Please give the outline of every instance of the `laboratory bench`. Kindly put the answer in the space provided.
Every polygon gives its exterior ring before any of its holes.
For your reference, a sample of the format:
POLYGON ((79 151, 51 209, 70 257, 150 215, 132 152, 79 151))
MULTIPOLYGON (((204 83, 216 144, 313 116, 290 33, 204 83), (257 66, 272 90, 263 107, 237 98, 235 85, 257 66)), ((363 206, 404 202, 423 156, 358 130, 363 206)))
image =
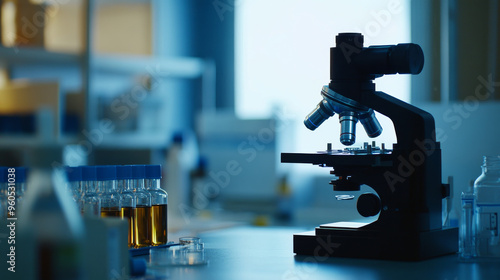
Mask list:
MULTIPOLYGON (((418 262, 410 262, 362 259, 334 258, 323 259, 312 256, 298 256, 293 253, 293 234, 302 232, 307 230, 302 228, 276 227, 260 227, 240 226, 231 228, 205 232, 198 235, 204 244, 207 264, 192 266, 178 266, 148 267, 146 276, 138 279, 283 279, 303 280, 310 279, 361 279, 365 280, 386 279, 431 279, 454 280, 500 279, 500 261, 467 263, 459 261, 457 255, 449 255, 418 262)), ((149 261, 149 256, 138 256, 144 258, 149 261)))

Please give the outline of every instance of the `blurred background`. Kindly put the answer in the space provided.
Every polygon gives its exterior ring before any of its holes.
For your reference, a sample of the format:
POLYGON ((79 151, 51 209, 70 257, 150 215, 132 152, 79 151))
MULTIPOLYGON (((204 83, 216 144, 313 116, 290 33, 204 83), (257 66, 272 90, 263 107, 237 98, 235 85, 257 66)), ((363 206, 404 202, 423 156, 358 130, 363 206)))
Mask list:
MULTIPOLYGON (((315 166, 280 163, 280 152, 313 152, 325 149, 328 141, 336 148, 343 148, 339 141, 339 123, 334 117, 312 133, 302 125, 303 118, 319 103, 321 87, 329 82, 329 48, 334 46, 334 36, 341 32, 362 32, 365 37, 365 45, 385 45, 410 42, 419 44, 425 52, 425 67, 418 76, 400 75, 386 76, 375 80, 378 89, 430 112, 435 117, 437 138, 442 143, 443 183, 449 175, 454 177, 452 217, 458 217, 460 195, 479 174, 483 155, 499 155, 500 128, 495 123, 500 116, 499 21, 500 8, 497 0, 474 1, 470 0, 412 1, 408 0, 352 1, 312 0, 125 0, 37 0, 2 0, 1 4, 0 89, 0 166, 63 166, 119 164, 163 164, 163 186, 169 193, 169 230, 221 227, 231 223, 314 225, 345 219, 360 219, 353 201, 337 201, 329 183, 329 170, 315 166)), ((390 147, 396 140, 391 120, 377 114, 385 132, 375 141, 390 147)), ((371 140, 359 129, 356 146, 371 140)))

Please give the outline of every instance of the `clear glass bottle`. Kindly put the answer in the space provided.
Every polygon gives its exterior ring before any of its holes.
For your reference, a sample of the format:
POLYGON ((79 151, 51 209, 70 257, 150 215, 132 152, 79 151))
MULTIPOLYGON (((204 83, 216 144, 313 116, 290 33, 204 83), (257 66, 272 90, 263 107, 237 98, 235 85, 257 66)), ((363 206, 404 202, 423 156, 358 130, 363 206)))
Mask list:
POLYGON ((82 180, 82 186, 84 190, 83 202, 84 206, 84 216, 101 216, 101 205, 97 190, 96 171, 95 166, 81 166, 82 180))
POLYGON ((135 231, 135 238, 134 247, 138 248, 150 246, 151 244, 151 236, 152 232, 151 221, 151 194, 146 190, 144 185, 145 169, 145 165, 132 165, 133 188, 135 196, 136 202, 136 207, 134 211, 135 231))
POLYGON ((134 247, 135 237, 134 229, 135 227, 134 215, 134 211, 136 207, 136 201, 135 196, 133 191, 132 170, 131 166, 116 166, 117 178, 117 189, 120 194, 121 214, 121 218, 128 220, 129 227, 128 230, 128 247, 134 247))
POLYGON ((168 195, 166 191, 161 188, 160 181, 162 177, 161 171, 162 171, 161 165, 145 165, 145 185, 151 196, 152 207, 151 208, 151 217, 152 235, 151 244, 154 246, 166 244, 168 242, 167 215, 168 195))
POLYGON ((78 205, 78 209, 82 212, 83 212, 83 208, 82 195, 83 194, 82 189, 81 183, 82 179, 81 168, 79 167, 71 167, 67 166, 64 168, 65 172, 68 186, 68 189, 71 193, 73 200, 78 205))
POLYGON ((107 166, 96 166, 97 192, 100 200, 101 206, 101 217, 121 217, 120 196, 116 188, 116 166, 112 165, 107 166))
POLYGON ((475 241, 477 256, 481 258, 483 257, 490 258, 500 258, 500 241, 499 228, 500 202, 500 156, 483 156, 482 174, 476 179, 474 184, 475 208, 474 216, 475 232, 475 241))

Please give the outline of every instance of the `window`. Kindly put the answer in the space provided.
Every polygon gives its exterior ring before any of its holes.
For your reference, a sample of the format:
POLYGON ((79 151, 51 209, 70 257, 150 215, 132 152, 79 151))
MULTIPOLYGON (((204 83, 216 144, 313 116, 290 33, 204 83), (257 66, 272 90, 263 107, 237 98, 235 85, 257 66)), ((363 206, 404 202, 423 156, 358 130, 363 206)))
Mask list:
MULTIPOLYGON (((369 0, 355 1, 310 0, 252 0, 239 2, 236 11, 235 42, 236 62, 236 95, 235 107, 237 115, 242 118, 270 117, 278 107, 294 122, 294 151, 310 152, 325 149, 326 142, 332 142, 334 147, 340 148, 338 116, 334 116, 312 133, 302 125, 302 120, 321 100, 320 89, 329 82, 329 49, 334 46, 335 36, 342 32, 361 32, 365 38, 365 46, 374 45, 384 45, 410 42, 410 0, 398 0, 376 1, 369 0)), ((377 89, 406 101, 410 100, 410 75, 388 75, 376 80, 377 89)), ((376 115, 384 129, 382 135, 376 139, 368 138, 358 122, 356 146, 360 146, 363 142, 375 140, 389 144, 393 143, 396 139, 391 121, 380 114, 376 115)))

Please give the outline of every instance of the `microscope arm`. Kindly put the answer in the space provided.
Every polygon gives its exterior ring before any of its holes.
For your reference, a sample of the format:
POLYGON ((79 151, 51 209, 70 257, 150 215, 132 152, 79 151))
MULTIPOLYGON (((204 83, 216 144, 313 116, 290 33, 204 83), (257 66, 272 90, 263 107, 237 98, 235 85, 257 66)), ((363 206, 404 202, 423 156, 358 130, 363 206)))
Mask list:
POLYGON ((380 91, 376 91, 365 94, 359 96, 360 100, 355 100, 366 105, 391 119, 394 125, 397 138, 397 148, 402 149, 411 149, 416 147, 416 141, 424 142, 430 142, 435 143, 435 124, 433 116, 429 113, 380 91))

